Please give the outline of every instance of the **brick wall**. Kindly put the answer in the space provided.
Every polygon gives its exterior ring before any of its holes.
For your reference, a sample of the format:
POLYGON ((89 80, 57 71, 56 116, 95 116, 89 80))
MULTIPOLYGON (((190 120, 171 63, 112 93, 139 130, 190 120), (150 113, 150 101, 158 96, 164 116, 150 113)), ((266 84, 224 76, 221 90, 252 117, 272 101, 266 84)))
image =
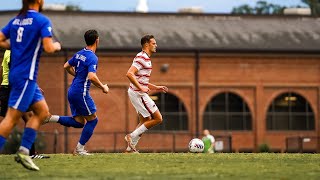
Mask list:
MULTIPOLYGON (((252 114, 252 131, 229 131, 231 132, 221 131, 212 132, 215 136, 226 135, 232 135, 232 146, 234 151, 241 151, 241 149, 250 149, 255 150, 261 143, 268 143, 271 148, 285 150, 285 138, 293 136, 319 136, 319 110, 320 62, 318 57, 286 55, 200 55, 199 84, 200 88, 199 93, 199 121, 200 130, 202 133, 202 117, 207 103, 217 94, 223 92, 232 92, 242 97, 247 104, 252 114), (274 98, 284 92, 295 92, 307 99, 314 111, 316 122, 316 131, 299 131, 291 132, 282 131, 272 132, 266 131, 266 113, 270 104, 274 98)), ((91 94, 97 104, 99 122, 92 139, 87 144, 88 149, 92 151, 111 151, 115 149, 119 152, 125 148, 123 137, 125 132, 132 131, 137 124, 137 116, 127 96, 128 81, 125 75, 136 53, 129 53, 121 54, 112 53, 108 54, 100 54, 98 70, 98 75, 101 81, 109 84, 110 92, 107 96, 98 89, 92 86, 91 94), (113 134, 113 132, 122 132, 122 134, 113 134)), ((194 79, 195 60, 193 54, 158 54, 152 57, 153 69, 151 80, 152 84, 167 85, 171 93, 178 97, 185 105, 189 119, 189 131, 183 133, 194 134, 196 130, 195 113, 195 93, 194 79), (163 64, 169 64, 169 69, 165 74, 159 70, 163 64)), ((64 114, 65 108, 65 90, 63 63, 64 65, 65 57, 43 57, 41 61, 39 79, 39 83, 45 92, 46 99, 53 114, 64 114)), ((172 149, 173 140, 171 133, 165 134, 148 134, 141 140, 140 149, 154 151, 172 149)), ((64 152, 64 127, 54 124, 48 124, 41 127, 41 131, 53 133, 56 128, 60 134, 58 140, 58 152, 64 152)), ((68 128, 69 137, 68 142, 68 152, 72 151, 79 138, 80 129, 68 128)), ((176 149, 185 149, 192 135, 178 134, 177 138, 176 149)), ((52 152, 53 138, 48 138, 48 152, 52 152)), ((68 85, 73 80, 68 75, 68 85)))

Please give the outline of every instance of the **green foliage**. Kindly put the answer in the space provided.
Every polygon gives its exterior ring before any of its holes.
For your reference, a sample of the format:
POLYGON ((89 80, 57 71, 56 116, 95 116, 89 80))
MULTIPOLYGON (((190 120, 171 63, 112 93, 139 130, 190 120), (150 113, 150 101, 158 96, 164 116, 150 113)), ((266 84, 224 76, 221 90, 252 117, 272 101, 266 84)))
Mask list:
POLYGON ((1 161, 0 168, 1 179, 78 179, 76 180, 85 179, 149 179, 155 180, 162 179, 223 179, 314 179, 319 179, 320 175, 319 167, 320 158, 320 154, 285 154, 263 153, 218 153, 212 154, 196 153, 145 153, 135 154, 113 153, 97 154, 88 157, 78 156, 74 156, 70 154, 59 154, 53 155, 48 159, 35 159, 34 161, 40 168, 40 172, 32 172, 23 168, 20 164, 15 163, 12 155, 4 155, 0 156, 1 161))
POLYGON ((66 11, 81 11, 81 7, 79 5, 69 4, 67 5, 66 6, 66 11))
POLYGON ((302 0, 302 2, 306 4, 310 7, 312 15, 319 16, 320 14, 320 1, 318 0, 302 0))
POLYGON ((262 143, 264 144, 260 144, 258 148, 259 152, 265 153, 270 152, 270 149, 268 144, 266 143, 262 143))
POLYGON ((242 5, 238 7, 234 7, 232 10, 232 14, 249 14, 262 15, 279 14, 283 14, 283 10, 287 7, 275 4, 269 3, 265 1, 258 1, 254 7, 252 7, 246 4, 242 5))
POLYGON ((7 139, 6 143, 3 150, 3 153, 8 154, 12 154, 16 153, 20 145, 21 140, 22 136, 22 133, 16 128, 14 128, 12 132, 7 139))
MULTIPOLYGON (((12 132, 9 136, 4 147, 3 152, 5 154, 15 154, 19 148, 21 142, 22 136, 22 132, 20 131, 16 128, 14 128, 12 132)), ((46 148, 46 144, 44 138, 45 135, 42 133, 38 133, 37 138, 35 142, 35 148, 37 152, 45 149, 46 148)))

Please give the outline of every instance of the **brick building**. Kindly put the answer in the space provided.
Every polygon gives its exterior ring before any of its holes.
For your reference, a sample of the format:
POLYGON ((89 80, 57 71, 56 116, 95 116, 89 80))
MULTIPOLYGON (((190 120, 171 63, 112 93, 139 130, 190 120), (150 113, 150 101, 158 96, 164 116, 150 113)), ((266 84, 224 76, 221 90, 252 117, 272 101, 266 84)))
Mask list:
MULTIPOLYGON (((151 82, 156 84, 169 86, 169 94, 151 94, 164 116, 164 124, 146 133, 137 147, 143 151, 186 151, 189 140, 194 137, 202 137, 202 129, 209 129, 218 141, 222 141, 224 151, 247 152, 257 152, 261 144, 266 144, 275 152, 298 151, 320 151, 319 97, 320 89, 320 47, 320 29, 319 18, 304 16, 244 16, 201 14, 159 14, 83 12, 47 12, 53 23, 55 34, 62 43, 64 50, 52 56, 44 55, 41 60, 39 82, 44 91, 52 114, 70 115, 66 98, 67 89, 72 79, 63 69, 64 62, 72 56, 74 52, 84 47, 83 35, 86 30, 94 28, 100 32, 100 47, 97 53, 99 57, 98 77, 109 84, 111 94, 105 95, 93 86, 91 92, 98 109, 99 122, 92 139, 87 145, 89 151, 119 152, 125 148, 124 135, 135 128, 137 124, 137 116, 127 96, 128 81, 125 75, 135 55, 140 49, 140 38, 147 33, 155 35, 158 45, 158 52, 152 57, 153 67, 151 82)), ((48 124, 41 127, 46 145, 45 152, 70 152, 78 141, 80 130, 62 127, 57 124, 48 124)), ((3 27, 16 12, 0 12, 0 26, 3 27)))

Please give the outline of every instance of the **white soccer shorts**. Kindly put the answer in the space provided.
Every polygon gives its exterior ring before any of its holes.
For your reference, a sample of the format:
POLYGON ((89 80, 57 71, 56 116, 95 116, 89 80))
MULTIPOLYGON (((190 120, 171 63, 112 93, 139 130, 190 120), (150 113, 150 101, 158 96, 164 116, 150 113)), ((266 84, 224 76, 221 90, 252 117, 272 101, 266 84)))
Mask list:
POLYGON ((144 93, 135 92, 135 91, 129 88, 128 91, 129 98, 131 102, 135 109, 136 109, 137 113, 141 114, 144 118, 149 117, 155 112, 159 109, 158 108, 155 103, 149 96, 148 94, 144 93))

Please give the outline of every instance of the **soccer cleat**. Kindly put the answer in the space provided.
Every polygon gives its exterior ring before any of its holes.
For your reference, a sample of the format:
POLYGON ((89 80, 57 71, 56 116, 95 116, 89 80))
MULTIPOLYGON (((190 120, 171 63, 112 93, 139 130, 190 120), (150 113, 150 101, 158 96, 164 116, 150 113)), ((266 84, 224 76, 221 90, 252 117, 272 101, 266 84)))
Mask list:
POLYGON ((32 155, 30 156, 32 160, 33 159, 41 159, 50 158, 50 156, 46 155, 36 154, 38 155, 32 155))
POLYGON ((81 150, 76 148, 73 152, 73 155, 76 155, 87 156, 94 155, 87 152, 89 151, 83 149, 81 150))
POLYGON ((135 147, 135 146, 132 141, 132 138, 130 134, 128 134, 125 136, 125 140, 130 148, 131 148, 132 151, 137 152, 138 152, 135 147))
POLYGON ((36 166, 33 162, 30 156, 28 155, 26 155, 21 152, 17 152, 15 157, 15 161, 18 163, 22 164, 25 168, 31 170, 38 171, 40 170, 39 167, 36 166))
POLYGON ((130 150, 128 150, 130 151, 126 150, 122 153, 139 153, 139 151, 137 149, 136 151, 130 150))

